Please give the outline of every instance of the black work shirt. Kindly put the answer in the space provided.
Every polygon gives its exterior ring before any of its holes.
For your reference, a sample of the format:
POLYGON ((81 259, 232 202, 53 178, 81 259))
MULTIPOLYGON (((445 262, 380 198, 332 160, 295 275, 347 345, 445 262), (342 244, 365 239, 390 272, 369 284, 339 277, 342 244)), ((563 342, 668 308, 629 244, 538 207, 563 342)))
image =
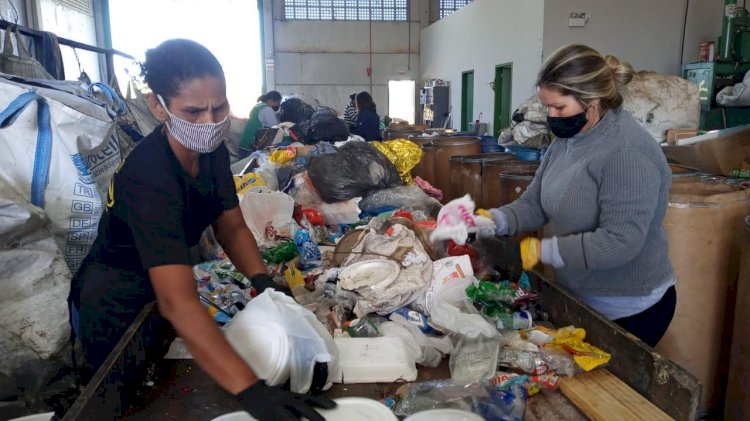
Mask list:
POLYGON ((191 177, 181 166, 160 126, 140 142, 116 173, 110 186, 107 204, 99 225, 97 239, 74 279, 71 291, 71 299, 80 312, 81 339, 84 346, 94 344, 98 349, 92 361, 94 368, 103 361, 101 353, 107 348, 105 356, 144 305, 155 298, 147 269, 164 265, 191 263, 189 249, 197 244, 204 229, 212 223, 225 211, 239 206, 230 168, 228 151, 223 144, 212 153, 200 155, 200 171, 196 178, 191 177))

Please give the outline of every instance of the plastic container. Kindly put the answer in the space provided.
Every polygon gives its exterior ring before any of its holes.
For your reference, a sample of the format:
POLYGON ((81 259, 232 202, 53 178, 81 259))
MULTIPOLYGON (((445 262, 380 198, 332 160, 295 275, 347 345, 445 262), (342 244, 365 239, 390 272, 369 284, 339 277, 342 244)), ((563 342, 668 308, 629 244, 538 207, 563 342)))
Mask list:
POLYGON ((289 376, 290 369, 289 365, 291 345, 283 325, 269 320, 257 320, 248 313, 240 312, 225 329, 226 338, 232 346, 251 367, 258 377, 265 380, 269 385, 273 386, 285 383, 289 376))
POLYGON ((393 382, 398 380, 413 381, 418 377, 413 355, 408 355, 406 347, 400 338, 392 337, 362 338, 334 338, 339 351, 339 364, 338 371, 334 376, 334 383, 368 383, 393 382))
POLYGON ((510 146, 506 147, 506 151, 515 155, 518 160, 523 161, 539 161, 541 158, 541 151, 537 149, 526 148, 519 146, 510 146))
POLYGON ((475 201, 478 207, 487 209, 500 206, 500 174, 516 169, 530 169, 535 171, 538 167, 539 163, 528 161, 519 161, 514 159, 505 161, 493 162, 486 163, 483 167, 482 172, 482 192, 481 201, 475 201))
POLYGON ((710 408, 717 406, 727 381, 730 337, 735 299, 733 293, 739 270, 741 237, 745 232, 739 228, 750 211, 750 191, 718 182, 703 181, 694 182, 674 183, 670 191, 669 204, 664 223, 669 243, 669 255, 677 281, 677 305, 673 320, 664 336, 656 348, 658 352, 691 372, 703 385, 701 408, 710 408))
POLYGON ((482 191, 482 177, 483 169, 486 164, 494 162, 514 161, 515 157, 511 154, 502 152, 498 153, 490 153, 475 155, 455 156, 449 157, 450 179, 450 194, 447 196, 449 201, 469 193, 475 203, 481 201, 482 191))
POLYGON ((398 419, 391 411, 390 409, 383 404, 375 400, 361 397, 349 397, 345 398, 334 399, 337 404, 336 408, 330 410, 316 409, 327 421, 350 421, 354 420, 369 421, 397 421, 398 419))

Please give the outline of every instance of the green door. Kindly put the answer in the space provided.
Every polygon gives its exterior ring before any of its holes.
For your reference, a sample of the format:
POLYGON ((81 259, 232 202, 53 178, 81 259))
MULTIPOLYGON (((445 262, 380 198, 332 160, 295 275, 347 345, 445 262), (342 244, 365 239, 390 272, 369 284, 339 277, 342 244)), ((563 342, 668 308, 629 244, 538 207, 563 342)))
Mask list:
POLYGON ((494 103, 493 133, 496 138, 502 129, 510 126, 511 116, 511 104, 512 68, 512 64, 504 64, 496 66, 494 85, 494 92, 495 96, 494 103))
POLYGON ((467 71, 462 73, 461 109, 461 131, 468 131, 469 125, 473 118, 473 103, 474 81, 474 71, 467 71))

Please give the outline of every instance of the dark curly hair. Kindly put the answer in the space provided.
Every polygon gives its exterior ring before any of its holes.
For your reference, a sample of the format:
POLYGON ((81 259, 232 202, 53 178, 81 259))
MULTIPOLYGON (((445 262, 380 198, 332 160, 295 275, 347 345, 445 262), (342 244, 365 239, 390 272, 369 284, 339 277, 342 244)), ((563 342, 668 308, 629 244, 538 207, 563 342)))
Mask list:
POLYGON ((141 73, 152 92, 161 96, 168 103, 170 98, 178 95, 182 83, 186 81, 207 76, 213 76, 225 82, 225 77, 222 67, 215 56, 204 46, 194 41, 186 39, 171 39, 164 42, 152 49, 146 50, 146 60, 141 66, 141 73))
POLYGON ((362 110, 365 109, 369 109, 377 114, 376 104, 375 104, 371 95, 367 91, 363 91, 356 95, 356 102, 358 109, 362 110))

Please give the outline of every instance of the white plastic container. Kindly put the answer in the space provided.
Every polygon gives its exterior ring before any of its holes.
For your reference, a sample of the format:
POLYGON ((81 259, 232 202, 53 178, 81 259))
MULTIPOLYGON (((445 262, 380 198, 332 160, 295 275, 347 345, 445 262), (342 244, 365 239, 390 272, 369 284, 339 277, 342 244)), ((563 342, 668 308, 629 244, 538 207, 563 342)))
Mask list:
POLYGON ((339 370, 333 379, 335 383, 367 383, 392 382, 397 380, 414 381, 417 377, 417 371, 413 355, 409 355, 403 342, 400 338, 392 337, 379 337, 375 338, 336 338, 335 342, 339 351, 339 370))

